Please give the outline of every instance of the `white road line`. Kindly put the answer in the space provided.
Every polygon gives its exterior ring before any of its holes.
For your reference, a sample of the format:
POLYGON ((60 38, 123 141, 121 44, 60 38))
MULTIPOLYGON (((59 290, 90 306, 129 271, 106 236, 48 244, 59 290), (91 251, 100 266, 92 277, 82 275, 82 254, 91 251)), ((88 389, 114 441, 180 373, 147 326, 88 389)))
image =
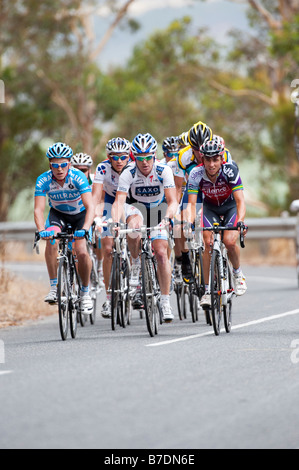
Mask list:
POLYGON ((0 376, 3 375, 11 374, 13 372, 11 371, 7 370, 9 371, 0 371, 0 376))
MULTIPOLYGON (((232 326, 232 330, 236 330, 271 321, 289 316, 299 314, 299 309, 290 311, 279 314, 266 317, 241 324, 232 326)), ((145 346, 150 347, 157 347, 186 341, 191 340, 198 338, 207 336, 214 335, 214 331, 209 331, 207 332, 193 335, 165 341, 162 341, 158 343, 148 344, 145 346)), ((224 328, 221 332, 225 332, 224 328)))
POLYGON ((297 280, 295 277, 291 279, 289 278, 280 278, 268 277, 245 275, 245 276, 247 280, 261 282, 261 281, 265 283, 283 284, 291 286, 294 284, 297 285, 297 280))

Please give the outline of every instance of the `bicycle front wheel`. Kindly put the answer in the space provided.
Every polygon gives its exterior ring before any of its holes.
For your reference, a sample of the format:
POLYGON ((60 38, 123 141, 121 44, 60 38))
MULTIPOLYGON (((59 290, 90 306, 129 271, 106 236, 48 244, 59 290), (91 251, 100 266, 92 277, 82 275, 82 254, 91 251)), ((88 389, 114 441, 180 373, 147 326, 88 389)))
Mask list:
POLYGON ((68 332, 69 303, 69 295, 68 272, 67 273, 68 266, 67 261, 62 257, 59 262, 58 274, 57 295, 58 302, 59 324, 61 337, 64 342, 67 338, 68 332))
POLYGON ((144 306, 147 328, 149 333, 151 337, 154 337, 156 331, 157 313, 157 308, 155 298, 154 285, 154 281, 153 277, 154 269, 151 269, 152 260, 148 257, 147 253, 142 253, 141 259, 142 277, 142 286, 144 306))
POLYGON ((120 323, 119 311, 120 303, 120 260, 119 255, 115 254, 113 259, 111 277, 111 327, 114 332, 117 323, 120 323))
POLYGON ((215 334, 217 337, 220 333, 221 315, 222 306, 221 297, 222 294, 221 289, 221 276, 219 264, 219 255, 217 251, 213 251, 211 263, 211 283, 210 287, 211 293, 211 304, 212 322, 215 334))
POLYGON ((231 333, 232 321, 232 307, 233 289, 232 272, 230 266, 228 266, 228 301, 226 306, 223 306, 223 313, 225 329, 227 333, 231 333))

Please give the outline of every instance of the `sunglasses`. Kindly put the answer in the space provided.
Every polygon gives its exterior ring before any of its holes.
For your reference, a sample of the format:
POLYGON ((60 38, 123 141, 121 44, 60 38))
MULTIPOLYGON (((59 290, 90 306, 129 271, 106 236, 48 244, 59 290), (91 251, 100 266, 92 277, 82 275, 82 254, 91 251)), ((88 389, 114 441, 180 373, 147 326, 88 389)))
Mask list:
POLYGON ((170 151, 169 153, 168 151, 168 156, 171 157, 178 157, 179 156, 179 152, 174 152, 170 151))
POLYGON ((152 160, 154 157, 154 155, 150 155, 146 156, 136 156, 136 160, 141 162, 148 161, 152 160))
POLYGON ((117 156, 115 155, 110 157, 112 158, 111 159, 114 161, 120 161, 118 160, 125 161, 128 157, 128 155, 117 156))
POLYGON ((51 163, 51 167, 55 169, 61 168, 63 169, 67 167, 68 166, 68 162, 64 162, 60 164, 56 163, 51 163))

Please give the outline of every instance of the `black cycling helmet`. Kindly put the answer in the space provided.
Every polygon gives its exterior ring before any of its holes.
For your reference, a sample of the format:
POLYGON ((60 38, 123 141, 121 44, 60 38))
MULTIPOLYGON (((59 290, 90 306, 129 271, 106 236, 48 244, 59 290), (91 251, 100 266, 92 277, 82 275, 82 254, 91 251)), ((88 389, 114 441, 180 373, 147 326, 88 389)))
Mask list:
POLYGON ((196 149, 194 150, 199 150, 201 146, 206 140, 210 140, 212 137, 212 130, 204 123, 200 121, 198 122, 192 126, 188 133, 188 141, 192 148, 196 149))

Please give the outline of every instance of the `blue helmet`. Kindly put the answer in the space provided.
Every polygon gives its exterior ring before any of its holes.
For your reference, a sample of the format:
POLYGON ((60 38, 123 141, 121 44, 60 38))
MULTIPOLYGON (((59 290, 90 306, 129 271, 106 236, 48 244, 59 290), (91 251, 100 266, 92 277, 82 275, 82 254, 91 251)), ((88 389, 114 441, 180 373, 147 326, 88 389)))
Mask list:
POLYGON ((73 151, 67 144, 60 142, 58 142, 49 147, 47 152, 46 155, 49 159, 56 158, 65 158, 70 159, 73 155, 73 151))
POLYGON ((135 156, 138 156, 139 154, 150 153, 155 153, 157 150, 157 142, 151 134, 147 133, 145 134, 139 134, 133 139, 132 144, 132 151, 135 156))

